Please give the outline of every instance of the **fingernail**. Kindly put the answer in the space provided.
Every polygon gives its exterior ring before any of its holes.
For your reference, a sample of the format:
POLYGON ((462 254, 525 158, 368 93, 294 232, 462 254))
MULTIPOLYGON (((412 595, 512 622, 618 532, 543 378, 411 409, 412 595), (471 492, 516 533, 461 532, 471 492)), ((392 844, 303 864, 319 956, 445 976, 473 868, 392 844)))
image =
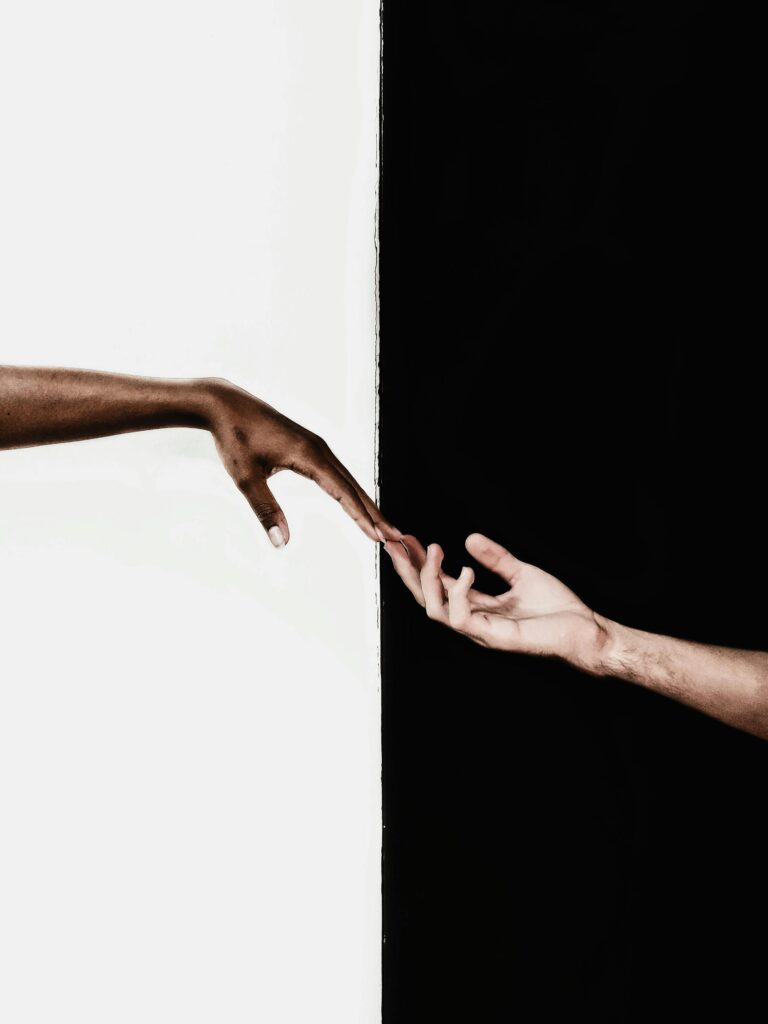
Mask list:
POLYGON ((275 548, 282 548, 285 544, 285 538, 279 526, 276 525, 268 529, 268 535, 271 542, 275 548))
POLYGON ((375 526, 375 531, 379 539, 382 543, 386 543, 388 539, 383 532, 379 526, 375 526))

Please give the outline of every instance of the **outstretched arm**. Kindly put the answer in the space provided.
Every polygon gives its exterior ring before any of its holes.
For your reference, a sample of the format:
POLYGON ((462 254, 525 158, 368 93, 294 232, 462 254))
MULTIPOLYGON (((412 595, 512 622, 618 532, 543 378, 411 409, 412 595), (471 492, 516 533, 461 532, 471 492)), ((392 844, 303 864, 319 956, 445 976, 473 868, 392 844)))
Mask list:
POLYGON ((600 650, 592 652, 594 674, 615 677, 638 684, 689 705, 727 723, 768 740, 768 653, 700 644, 636 630, 596 616, 605 631, 606 641, 600 650))
POLYGON ((466 566, 456 581, 442 571, 443 551, 435 543, 425 552, 415 537, 408 536, 385 545, 398 573, 430 617, 482 645, 506 651, 558 657, 591 675, 622 678, 674 699, 764 739, 768 739, 768 653, 704 645, 632 629, 596 614, 560 581, 535 566, 522 562, 500 545, 479 534, 472 534, 466 541, 467 551, 482 565, 499 575, 510 589, 495 597, 473 588, 474 572, 466 566))
POLYGON ((113 434, 175 426, 194 427, 211 431, 224 466, 248 501, 276 547, 282 547, 290 538, 288 523, 266 481, 277 472, 286 468, 312 479, 340 503, 349 516, 374 541, 401 536, 383 517, 375 504, 321 438, 286 417, 271 406, 227 381, 215 379, 172 380, 79 370, 0 366, 0 449, 13 448, 100 437, 113 434))

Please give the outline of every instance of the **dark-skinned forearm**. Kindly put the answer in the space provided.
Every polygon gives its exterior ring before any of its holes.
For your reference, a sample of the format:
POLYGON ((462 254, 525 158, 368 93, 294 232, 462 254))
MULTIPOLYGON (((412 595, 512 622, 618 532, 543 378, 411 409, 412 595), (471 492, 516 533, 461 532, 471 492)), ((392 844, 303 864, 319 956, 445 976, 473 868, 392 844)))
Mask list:
POLYGON ((213 386, 207 380, 169 380, 73 369, 0 366, 0 449, 14 448, 93 438, 120 433, 168 427, 193 427, 205 429, 209 428, 213 386))

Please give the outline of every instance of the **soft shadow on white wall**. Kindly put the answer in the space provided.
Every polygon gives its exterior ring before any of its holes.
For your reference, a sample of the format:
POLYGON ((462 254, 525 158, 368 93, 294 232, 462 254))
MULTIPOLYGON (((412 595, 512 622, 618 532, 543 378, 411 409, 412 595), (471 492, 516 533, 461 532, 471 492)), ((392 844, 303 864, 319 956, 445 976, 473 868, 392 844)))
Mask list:
MULTIPOLYGON (((275 553, 219 463, 208 435, 176 430, 0 454, 0 1018, 9 1024, 200 1021, 359 1024, 379 1017, 379 718, 374 548, 333 502, 306 481, 279 475, 274 487, 293 529, 289 549, 275 553)), ((324 436, 365 486, 373 490, 375 339, 374 243, 379 5, 368 0, 99 4, 10 1, 0 10, 0 363, 91 367, 152 375, 229 377, 324 436)))

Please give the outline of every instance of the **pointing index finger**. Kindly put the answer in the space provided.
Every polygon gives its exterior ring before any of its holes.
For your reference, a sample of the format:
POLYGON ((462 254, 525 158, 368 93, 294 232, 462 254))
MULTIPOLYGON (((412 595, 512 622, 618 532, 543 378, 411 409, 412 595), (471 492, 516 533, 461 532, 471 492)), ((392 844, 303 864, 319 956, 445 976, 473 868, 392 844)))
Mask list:
POLYGON ((355 521, 360 529, 372 540, 378 543, 379 539, 374 522, 356 490, 346 477, 326 458, 319 453, 296 461, 289 467, 298 473, 312 480, 338 502, 349 516, 355 521))
POLYGON ((327 454, 330 464, 344 477, 357 493, 363 505, 367 511, 374 525, 379 539, 383 542, 390 540, 399 540, 404 535, 384 517, 378 506, 343 463, 338 458, 331 449, 327 447, 327 454))

